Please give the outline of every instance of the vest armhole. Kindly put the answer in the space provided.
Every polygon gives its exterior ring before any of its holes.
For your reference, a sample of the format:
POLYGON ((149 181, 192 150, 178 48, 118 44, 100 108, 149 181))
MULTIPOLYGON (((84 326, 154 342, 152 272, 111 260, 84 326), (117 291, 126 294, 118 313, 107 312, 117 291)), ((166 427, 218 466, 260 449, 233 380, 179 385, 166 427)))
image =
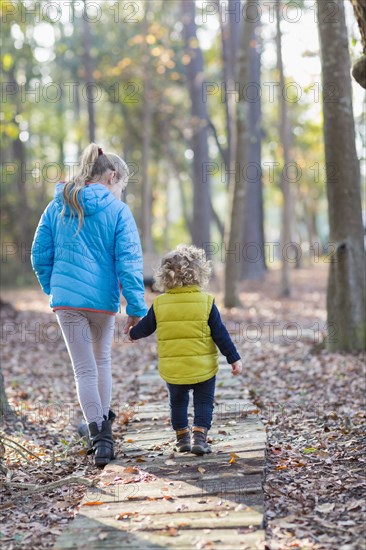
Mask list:
POLYGON ((214 301, 214 297, 208 293, 207 294, 207 302, 208 300, 207 309, 207 323, 210 316, 211 311, 213 306, 214 301))
POLYGON ((156 320, 157 323, 157 317, 158 303, 159 297, 156 297, 154 301, 153 302, 153 308, 156 320))

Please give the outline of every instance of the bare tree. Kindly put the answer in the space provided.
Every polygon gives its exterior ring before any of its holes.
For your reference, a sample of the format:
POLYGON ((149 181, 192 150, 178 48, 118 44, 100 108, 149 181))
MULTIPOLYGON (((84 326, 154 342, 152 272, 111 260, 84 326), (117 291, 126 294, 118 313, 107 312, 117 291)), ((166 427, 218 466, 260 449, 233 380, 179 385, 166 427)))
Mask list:
POLYGON ((151 11, 151 6, 149 2, 145 2, 145 11, 143 25, 143 34, 144 38, 142 63, 144 68, 143 77, 143 136, 142 159, 142 218, 141 222, 142 232, 142 245, 145 253, 153 252, 152 229, 152 195, 151 182, 149 172, 149 168, 151 144, 152 112, 151 89, 151 61, 149 53, 149 48, 146 39, 148 32, 148 24, 151 11))
POLYGON ((257 7, 255 0, 247 0, 245 16, 241 21, 240 45, 238 50, 236 79, 238 83, 238 95, 236 107, 236 133, 232 137, 230 168, 229 204, 227 221, 225 232, 226 261, 225 266, 225 291, 224 302, 226 307, 240 306, 239 288, 240 270, 240 262, 242 251, 242 237, 244 229, 244 204, 246 187, 245 172, 242 168, 246 166, 248 149, 247 121, 248 105, 245 95, 246 86, 249 74, 249 46, 252 26, 254 21, 257 7))
MULTIPOLYGON (((11 407, 7 398, 5 385, 2 370, 0 364, 0 425, 7 419, 15 417, 15 411, 11 407)), ((0 299, 0 303, 1 321, 2 325, 4 325, 5 320, 9 318, 13 320, 15 319, 16 313, 12 305, 0 299)))
POLYGON ((195 0, 181 0, 181 4, 183 28, 183 34, 185 45, 185 54, 189 58, 186 68, 186 76, 191 100, 192 148, 194 153, 193 164, 193 205, 192 238, 193 244, 203 247, 210 242, 210 215, 211 211, 210 198, 210 178, 205 169, 208 165, 209 158, 208 149, 208 122, 207 107, 203 97, 202 86, 204 75, 203 55, 198 43, 195 19, 195 0))
POLYGON ((266 272, 264 242, 263 186, 261 164, 262 116, 260 86, 261 82, 261 24, 259 13, 251 26, 251 32, 249 50, 249 77, 250 87, 247 92, 249 101, 248 110, 248 151, 247 155, 248 165, 246 171, 247 178, 244 211, 243 253, 241 260, 241 277, 245 279, 262 279, 266 272))
POLYGON ((228 0, 227 11, 225 14, 225 22, 223 16, 224 10, 220 9, 220 5, 219 0, 217 0, 217 7, 220 17, 223 65, 223 73, 225 89, 224 99, 226 118, 227 148, 223 155, 226 167, 229 168, 231 158, 233 153, 232 148, 232 142, 235 142, 236 122, 236 110, 235 85, 237 54, 239 44, 240 30, 240 24, 242 16, 241 4, 241 0, 228 0))
MULTIPOLYGON (((227 9, 221 9, 217 0, 217 9, 220 15, 223 64, 223 79, 226 93, 224 93, 226 120, 227 146, 226 150, 220 151, 227 170, 235 165, 236 152, 232 146, 236 141, 236 116, 237 98, 235 94, 238 84, 236 80, 237 60, 242 17, 246 15, 251 19, 250 31, 249 54, 249 72, 248 81, 252 84, 251 93, 256 85, 260 87, 261 60, 260 27, 260 10, 256 10, 256 6, 245 5, 245 11, 240 0, 228 0, 227 9)), ((261 174, 261 101, 259 96, 257 101, 250 100, 247 107, 248 131, 248 150, 247 155, 248 171, 242 166, 247 176, 246 180, 245 199, 243 207, 244 226, 243 235, 237 237, 237 241, 244 253, 240 255, 240 278, 254 279, 263 277, 265 270, 264 245, 262 179, 261 174), (251 261, 254 252, 259 254, 256 261, 251 261), (256 178, 252 176, 256 170, 256 178)))
POLYGON ((355 145, 355 132, 352 99, 351 72, 345 12, 344 0, 317 0, 318 17, 321 48, 323 87, 324 132, 327 174, 327 190, 329 209, 330 246, 335 250, 330 265, 327 296, 327 306, 329 330, 328 347, 332 350, 365 350, 365 258, 360 189, 360 168, 355 145), (329 3, 337 6, 337 16, 329 21, 329 3))
POLYGON ((277 66, 279 76, 280 102, 280 137, 284 164, 284 168, 281 172, 280 188, 281 188, 283 199, 280 246, 282 259, 281 276, 281 296, 290 296, 289 262, 287 260, 286 253, 291 240, 291 224, 292 202, 291 189, 289 180, 286 175, 290 160, 290 148, 291 140, 287 102, 282 91, 285 89, 285 81, 282 52, 282 40, 280 8, 281 8, 281 0, 276 0, 275 6, 276 14, 276 25, 277 29, 276 34, 277 66))
MULTIPOLYGON (((84 77, 87 87, 86 91, 87 101, 86 99, 87 106, 88 118, 89 140, 91 142, 95 142, 95 114, 93 96, 93 90, 94 78, 93 74, 94 68, 94 61, 91 55, 92 41, 90 23, 87 17, 82 17, 82 35, 83 53, 84 69, 85 73, 84 77)), ((86 10, 87 4, 86 0, 84 0, 84 7, 86 10)))
POLYGON ((6 394, 3 374, 0 366, 0 425, 6 417, 13 412, 9 404, 6 394))

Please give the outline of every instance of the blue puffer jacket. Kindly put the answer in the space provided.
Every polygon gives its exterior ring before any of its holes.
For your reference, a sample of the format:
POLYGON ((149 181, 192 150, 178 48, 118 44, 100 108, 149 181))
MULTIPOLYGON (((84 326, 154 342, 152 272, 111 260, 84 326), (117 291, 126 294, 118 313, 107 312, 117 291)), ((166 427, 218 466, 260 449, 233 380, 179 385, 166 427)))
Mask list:
POLYGON ((133 316, 145 316, 147 309, 144 299, 144 288, 142 270, 142 254, 140 240, 135 221, 129 208, 125 203, 116 199, 104 185, 98 183, 86 186, 81 193, 85 219, 80 232, 75 235, 78 225, 78 217, 71 217, 68 204, 64 218, 60 215, 64 204, 63 193, 64 184, 57 184, 55 192, 55 197, 45 209, 36 231, 32 247, 31 259, 33 268, 44 292, 50 296, 50 306, 55 310, 63 307, 116 313, 120 306, 120 283, 123 295, 127 303, 126 314, 133 316))

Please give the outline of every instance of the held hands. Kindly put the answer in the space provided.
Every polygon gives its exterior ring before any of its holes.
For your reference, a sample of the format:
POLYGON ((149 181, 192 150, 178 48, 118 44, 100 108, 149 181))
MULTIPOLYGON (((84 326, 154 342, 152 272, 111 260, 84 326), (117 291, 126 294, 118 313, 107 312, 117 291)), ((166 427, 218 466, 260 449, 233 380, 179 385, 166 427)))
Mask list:
POLYGON ((236 376, 240 374, 241 374, 242 370, 242 362, 239 360, 238 360, 231 365, 232 369, 232 373, 235 377, 236 376))
POLYGON ((141 317, 132 316, 128 316, 126 322, 124 326, 124 334, 129 334, 129 330, 134 326, 140 321, 141 317))

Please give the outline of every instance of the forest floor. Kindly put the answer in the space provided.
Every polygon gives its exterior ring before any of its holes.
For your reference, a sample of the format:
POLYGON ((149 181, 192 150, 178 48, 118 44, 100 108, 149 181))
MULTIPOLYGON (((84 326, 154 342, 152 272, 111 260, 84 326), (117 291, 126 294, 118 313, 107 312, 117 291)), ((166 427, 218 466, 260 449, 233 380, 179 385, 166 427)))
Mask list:
MULTIPOLYGON (((244 308, 227 311, 221 307, 222 295, 212 286, 225 323, 242 355, 244 366, 242 380, 266 427, 267 441, 264 492, 266 538, 265 549, 270 550, 302 549, 307 550, 359 550, 364 544, 365 445, 366 441, 364 395, 365 384, 364 357, 359 354, 328 353, 322 344, 325 331, 326 314, 325 307, 326 266, 318 265, 311 268, 291 271, 293 286, 291 298, 278 298, 279 271, 271 271, 264 282, 243 282, 241 296, 244 308)), ((47 298, 37 289, 3 290, 1 297, 13 307, 1 306, 2 340, 2 367, 10 403, 17 412, 17 418, 3 426, 3 434, 28 450, 21 449, 10 442, 0 449, 0 457, 8 471, 6 481, 12 483, 31 483, 39 486, 71 475, 94 481, 100 473, 92 464, 75 432, 75 426, 81 418, 69 358, 53 313, 49 310, 47 298)), ((59 486, 51 491, 27 494, 25 490, 3 485, 0 509, 2 514, 1 541, 3 548, 50 548, 68 523, 77 514, 86 487, 77 483, 59 486)), ((118 452, 123 453, 121 438, 128 436, 129 422, 139 401, 136 380, 156 359, 156 342, 154 334, 141 344, 127 344, 122 330, 123 316, 118 316, 113 352, 113 408, 120 417, 115 429, 118 452)), ((147 303, 154 297, 147 292, 147 303)))

